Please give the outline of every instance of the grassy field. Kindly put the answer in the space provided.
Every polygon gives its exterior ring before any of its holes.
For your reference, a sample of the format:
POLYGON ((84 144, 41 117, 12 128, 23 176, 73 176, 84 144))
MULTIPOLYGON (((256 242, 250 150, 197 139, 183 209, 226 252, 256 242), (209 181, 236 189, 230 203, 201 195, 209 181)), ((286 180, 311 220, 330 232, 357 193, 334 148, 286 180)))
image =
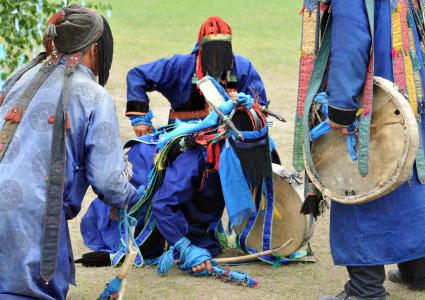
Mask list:
MULTIPOLYGON (((123 141, 133 137, 133 133, 128 121, 124 116, 125 106, 125 79, 127 71, 133 66, 178 53, 187 53, 191 51, 197 38, 198 29, 207 16, 218 15, 228 21, 233 30, 233 51, 251 60, 262 77, 273 109, 282 113, 288 118, 288 124, 275 123, 271 133, 277 141, 279 152, 286 167, 290 168, 294 113, 297 89, 299 46, 301 20, 298 14, 302 1, 284 0, 269 0, 265 1, 243 0, 238 1, 152 0, 111 0, 113 8, 111 23, 115 41, 115 53, 112 74, 108 89, 115 99, 123 141)), ((260 282, 260 289, 250 289, 208 278, 195 278, 173 269, 167 277, 159 277, 153 268, 134 269, 130 275, 127 295, 127 299, 194 299, 199 298, 222 299, 317 299, 318 295, 338 293, 347 279, 347 275, 344 268, 334 266, 329 251, 328 235, 329 219, 328 215, 318 221, 312 244, 315 255, 320 261, 315 264, 295 264, 276 269, 264 264, 254 264, 237 268, 256 276, 260 282)), ((109 268, 90 269, 77 267, 77 287, 72 287, 69 294, 69 299, 95 299, 103 289, 104 284, 117 272, 109 268)), ((154 122, 157 126, 166 123, 169 105, 159 94, 152 94, 151 105, 156 115, 154 122)), ((393 295, 390 299, 425 299, 425 293, 413 292, 386 281, 387 290, 393 295)), ((88 251, 83 245, 79 229, 80 219, 84 212, 84 208, 79 217, 70 222, 75 258, 88 251)), ((86 208, 94 197, 94 193, 88 193, 82 207, 86 208)))

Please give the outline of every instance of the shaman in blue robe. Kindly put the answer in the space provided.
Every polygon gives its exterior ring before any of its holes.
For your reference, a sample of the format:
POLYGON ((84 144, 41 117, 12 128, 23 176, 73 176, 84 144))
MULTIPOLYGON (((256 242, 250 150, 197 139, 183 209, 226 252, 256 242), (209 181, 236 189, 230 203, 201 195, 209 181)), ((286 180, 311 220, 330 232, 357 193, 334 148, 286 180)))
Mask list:
MULTIPOLYGON (((332 254, 335 264, 351 266, 365 266, 391 264, 403 262, 419 258, 425 257, 425 186, 420 183, 418 179, 416 169, 413 169, 413 178, 391 193, 375 201, 360 205, 348 205, 332 202, 330 229, 330 241, 332 254)), ((371 42, 371 36, 364 1, 338 0, 332 2, 333 24, 331 38, 331 51, 327 92, 330 98, 330 107, 345 111, 356 110, 360 107, 354 98, 362 92, 366 76, 371 42)), ((375 75, 393 81, 391 25, 391 6, 398 1, 381 0, 375 2, 375 36, 374 40, 375 62, 375 75)), ((421 85, 425 86, 425 75, 418 34, 414 22, 412 22, 416 51, 420 63, 421 85)), ((425 124, 422 120, 419 130, 423 141, 425 141, 425 124)), ((425 111, 420 111, 423 120, 425 111)))
MULTIPOLYGON (((152 209, 156 227, 160 235, 151 236, 141 248, 144 258, 154 258, 160 256, 164 250, 164 246, 161 242, 161 238, 166 240, 168 244, 172 245, 182 237, 186 237, 195 245, 206 249, 214 256, 220 252, 220 245, 214 234, 215 227, 219 222, 224 209, 224 201, 218 173, 209 173, 203 182, 202 181, 206 163, 204 150, 200 148, 193 148, 181 153, 167 168, 161 185, 153 198, 152 209)), ((113 253, 119 250, 120 240, 118 225, 116 221, 111 221, 109 217, 110 206, 95 200, 90 206, 82 220, 81 231, 86 246, 95 251, 102 251, 113 253)), ((147 184, 149 172, 153 165, 153 158, 157 150, 155 145, 156 139, 151 135, 147 135, 140 138, 130 149, 128 153, 128 160, 133 166, 134 173, 131 182, 136 187, 147 184)))
MULTIPOLYGON (((47 120, 54 115, 64 82, 64 65, 60 64, 48 78, 37 92, 30 103, 0 164, 0 299, 32 299, 61 300, 66 298, 69 283, 75 284, 73 259, 68 229, 67 220, 74 218, 80 211, 82 201, 87 189, 91 185, 93 189, 105 203, 118 208, 125 205, 136 196, 134 187, 130 185, 124 173, 125 166, 114 104, 106 90, 96 83, 93 73, 83 65, 78 66, 70 87, 69 110, 70 130, 66 135, 66 182, 64 192, 64 201, 61 219, 57 270, 51 282, 46 286, 40 275, 41 244, 45 212, 48 168, 50 157, 53 125, 47 120)), ((26 73, 11 89, 0 108, 0 129, 3 125, 5 114, 15 105, 19 104, 20 98, 26 86, 31 82, 41 65, 38 65, 26 73)))
MULTIPOLYGON (((199 101, 200 93, 196 86, 196 80, 195 71, 196 67, 197 47, 192 53, 185 55, 177 54, 170 58, 163 58, 153 62, 135 67, 128 72, 127 79, 127 115, 134 113, 149 112, 149 100, 147 92, 158 91, 168 100, 173 111, 195 111, 204 109, 204 107, 198 107, 205 102, 199 101)), ((259 101, 263 105, 267 104, 266 92, 261 79, 251 62, 239 55, 234 55, 234 61, 232 73, 232 81, 227 83, 228 86, 251 96, 259 101)))

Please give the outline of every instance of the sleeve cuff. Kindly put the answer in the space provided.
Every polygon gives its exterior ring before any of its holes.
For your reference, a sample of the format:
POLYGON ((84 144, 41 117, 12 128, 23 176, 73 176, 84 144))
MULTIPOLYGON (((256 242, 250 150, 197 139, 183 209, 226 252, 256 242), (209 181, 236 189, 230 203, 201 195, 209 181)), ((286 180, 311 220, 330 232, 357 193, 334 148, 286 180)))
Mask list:
POLYGON ((343 127, 347 127, 349 126, 355 121, 357 109, 343 109, 332 107, 334 106, 329 105, 328 111, 328 115, 329 119, 332 123, 343 127))
POLYGON ((140 100, 133 100, 127 102, 126 111, 126 116, 131 115, 137 115, 146 114, 148 111, 149 113, 149 104, 148 102, 144 102, 140 100))

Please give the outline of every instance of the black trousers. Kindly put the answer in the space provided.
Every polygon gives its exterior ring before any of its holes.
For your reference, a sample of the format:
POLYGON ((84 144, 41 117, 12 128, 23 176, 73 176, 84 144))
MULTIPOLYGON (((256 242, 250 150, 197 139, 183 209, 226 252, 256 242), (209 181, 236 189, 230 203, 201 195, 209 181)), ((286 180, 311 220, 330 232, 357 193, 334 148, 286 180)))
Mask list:
MULTIPOLYGON (((345 286, 345 290, 348 294, 363 298, 368 298, 381 297, 387 295, 383 284, 386 277, 384 265, 380 266, 369 266, 353 267, 347 266, 348 274, 349 272, 350 279, 345 286)), ((422 258, 398 264, 399 269, 402 277, 409 285, 418 288, 425 288, 425 257, 422 258)))

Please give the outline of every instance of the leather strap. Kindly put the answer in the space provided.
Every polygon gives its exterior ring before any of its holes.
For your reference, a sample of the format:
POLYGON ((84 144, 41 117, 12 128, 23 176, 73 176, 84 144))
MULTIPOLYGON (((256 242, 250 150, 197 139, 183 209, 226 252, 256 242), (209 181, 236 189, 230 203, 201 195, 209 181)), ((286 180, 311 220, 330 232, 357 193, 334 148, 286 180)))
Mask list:
POLYGON ((370 127, 372 114, 373 102, 373 86, 374 64, 374 10, 375 0, 365 0, 366 9, 369 21, 369 25, 372 39, 371 51, 366 81, 365 82, 363 93, 363 106, 364 110, 360 118, 359 125, 358 152, 358 169, 361 176, 364 177, 368 174, 369 147, 370 137, 370 127))
POLYGON ((49 163, 48 182, 46 206, 41 252, 41 257, 40 276, 47 282, 51 281, 56 272, 57 264, 57 256, 60 237, 60 232, 61 216, 63 204, 63 197, 65 182, 66 156, 66 148, 65 139, 66 135, 68 102, 72 77, 79 62, 81 57, 80 52, 69 55, 66 65, 63 91, 57 105, 57 109, 53 127, 51 151, 51 155, 49 163))

